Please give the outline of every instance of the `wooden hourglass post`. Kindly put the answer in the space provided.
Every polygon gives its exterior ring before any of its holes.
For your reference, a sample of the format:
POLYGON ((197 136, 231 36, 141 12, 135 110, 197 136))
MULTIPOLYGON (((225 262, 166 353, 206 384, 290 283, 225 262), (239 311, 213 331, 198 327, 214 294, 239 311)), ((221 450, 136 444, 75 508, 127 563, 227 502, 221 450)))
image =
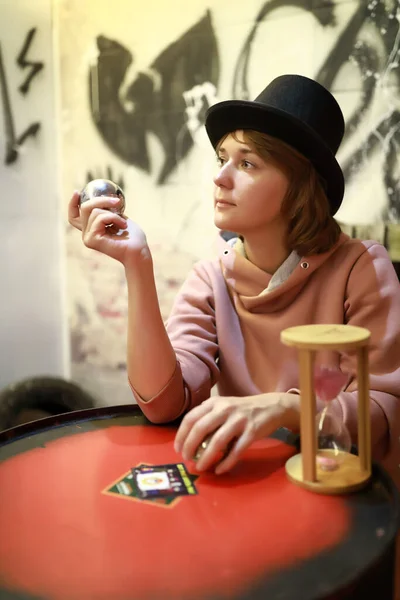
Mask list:
POLYGON ((300 349, 299 354, 300 378, 301 400, 300 428, 301 432, 304 478, 309 481, 316 481, 316 462, 315 458, 317 449, 317 438, 315 432, 316 404, 315 401, 313 373, 314 369, 314 360, 315 356, 314 352, 308 350, 300 349))
POLYGON ((370 333, 367 329, 346 325, 326 324, 292 327, 281 332, 281 341, 286 345, 294 347, 298 350, 300 373, 300 432, 302 453, 292 457, 286 462, 286 469, 289 479, 298 485, 319 493, 338 494, 358 490, 367 483, 371 475, 371 445, 368 352, 370 333), (348 352, 357 351, 358 408, 358 444, 359 456, 346 452, 341 452, 341 463, 335 471, 326 471, 320 468, 317 462, 316 403, 314 388, 314 369, 315 353, 321 350, 327 350, 348 352))
POLYGON ((364 346, 358 349, 358 446, 361 468, 365 471, 369 471, 371 467, 371 436, 370 415, 369 392, 368 346, 364 346))

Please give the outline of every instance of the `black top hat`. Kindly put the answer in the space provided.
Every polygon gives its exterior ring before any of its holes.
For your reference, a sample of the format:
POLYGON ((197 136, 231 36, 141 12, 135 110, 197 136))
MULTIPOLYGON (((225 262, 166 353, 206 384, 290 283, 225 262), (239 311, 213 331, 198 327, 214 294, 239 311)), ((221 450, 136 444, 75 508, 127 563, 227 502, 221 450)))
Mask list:
POLYGON ((210 107, 207 112, 205 126, 214 149, 225 135, 233 131, 249 129, 261 132, 277 138, 291 146, 309 159, 325 183, 327 196, 331 207, 331 214, 334 215, 340 207, 344 193, 344 179, 342 171, 335 157, 343 137, 345 125, 342 111, 332 94, 320 84, 306 77, 298 75, 283 75, 273 80, 254 101, 237 100, 220 102, 210 107))

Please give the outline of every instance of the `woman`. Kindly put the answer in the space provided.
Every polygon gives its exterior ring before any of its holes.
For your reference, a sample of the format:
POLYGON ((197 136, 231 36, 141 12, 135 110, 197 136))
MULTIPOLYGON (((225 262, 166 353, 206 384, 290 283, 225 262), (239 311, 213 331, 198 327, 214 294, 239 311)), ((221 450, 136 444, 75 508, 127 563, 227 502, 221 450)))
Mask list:
MULTIPOLYGON (((209 446, 197 464, 198 470, 208 469, 218 455, 235 439, 228 456, 216 467, 217 474, 231 469, 252 442, 280 428, 299 429, 298 377, 294 350, 280 344, 280 331, 290 326, 313 323, 345 323, 367 327, 373 335, 370 355, 373 458, 384 459, 393 473, 398 464, 400 373, 400 297, 397 277, 384 247, 374 242, 360 242, 342 234, 333 217, 342 202, 344 190, 343 174, 334 156, 344 134, 344 120, 337 102, 327 90, 308 78, 289 74, 274 80, 253 102, 229 101, 213 105, 207 113, 206 128, 221 167, 215 179, 214 214, 216 227, 236 233, 228 243, 221 236, 219 256, 213 261, 201 261, 194 267, 177 298, 166 327, 162 322, 154 280, 151 255, 144 232, 133 222, 109 211, 119 200, 97 198, 79 206, 79 193, 75 193, 69 205, 69 222, 82 231, 84 244, 119 260, 125 267, 128 289, 128 375, 135 398, 146 416, 154 422, 169 422, 186 413, 178 431, 174 445, 186 460, 192 458, 203 438, 215 431, 209 446), (109 235, 106 225, 125 229, 125 236, 109 235), (210 397, 211 389, 217 382, 220 396, 210 397)), ((318 357, 320 364, 338 368, 349 374, 349 384, 334 403, 335 409, 344 419, 356 443, 357 387, 354 358, 327 352, 318 357)))

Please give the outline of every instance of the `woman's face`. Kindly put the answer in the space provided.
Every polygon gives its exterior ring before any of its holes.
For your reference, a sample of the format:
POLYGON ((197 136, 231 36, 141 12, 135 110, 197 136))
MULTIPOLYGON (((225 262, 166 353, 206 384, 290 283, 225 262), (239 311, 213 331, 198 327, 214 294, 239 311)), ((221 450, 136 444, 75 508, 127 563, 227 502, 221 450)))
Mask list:
POLYGON ((269 229, 275 224, 281 228, 284 218, 281 212, 282 203, 288 189, 289 183, 288 177, 277 166, 262 159, 244 139, 242 131, 237 131, 235 135, 236 139, 230 134, 223 141, 218 151, 218 162, 220 166, 218 173, 214 179, 215 186, 214 197, 214 221, 216 226, 221 229, 235 232, 244 236, 257 230, 269 229))

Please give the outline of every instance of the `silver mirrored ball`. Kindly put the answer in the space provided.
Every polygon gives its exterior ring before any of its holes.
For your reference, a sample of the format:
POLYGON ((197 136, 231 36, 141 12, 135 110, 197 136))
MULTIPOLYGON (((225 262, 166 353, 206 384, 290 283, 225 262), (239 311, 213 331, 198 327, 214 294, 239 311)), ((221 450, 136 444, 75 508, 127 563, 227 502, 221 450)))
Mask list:
POLYGON ((88 183, 81 192, 80 197, 80 204, 99 196, 117 197, 121 199, 120 204, 115 208, 109 210, 118 214, 123 214, 125 210, 125 196, 120 186, 110 180, 104 179, 95 179, 88 183))

